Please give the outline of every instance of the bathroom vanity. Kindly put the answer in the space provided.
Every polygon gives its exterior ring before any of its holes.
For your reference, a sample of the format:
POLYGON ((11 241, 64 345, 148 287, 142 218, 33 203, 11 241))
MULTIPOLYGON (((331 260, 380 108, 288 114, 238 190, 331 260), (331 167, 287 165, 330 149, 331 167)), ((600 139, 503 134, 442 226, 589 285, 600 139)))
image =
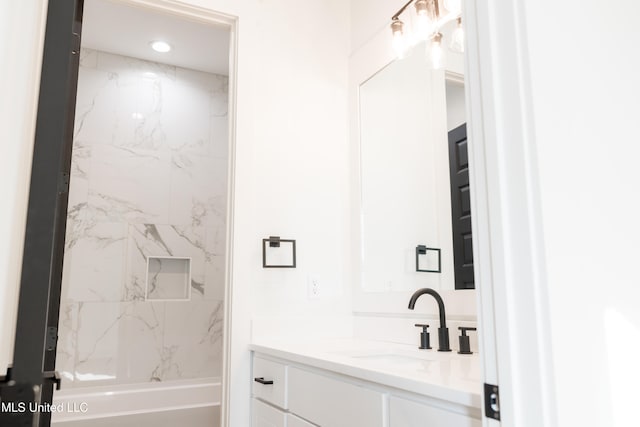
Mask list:
POLYGON ((481 427, 481 384, 479 356, 419 350, 414 346, 361 340, 341 339, 319 342, 307 343, 280 341, 252 344, 252 427, 304 427, 319 426, 342 427, 416 427, 420 426, 481 427))

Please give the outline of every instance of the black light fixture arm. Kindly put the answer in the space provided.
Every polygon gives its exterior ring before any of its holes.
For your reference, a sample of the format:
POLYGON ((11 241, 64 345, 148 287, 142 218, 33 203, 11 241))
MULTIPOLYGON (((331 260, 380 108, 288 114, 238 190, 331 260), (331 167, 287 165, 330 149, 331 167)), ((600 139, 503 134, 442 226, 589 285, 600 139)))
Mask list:
POLYGON ((401 15, 410 4, 413 3, 414 0, 409 0, 401 9, 392 16, 392 21, 398 20, 400 15, 401 15))

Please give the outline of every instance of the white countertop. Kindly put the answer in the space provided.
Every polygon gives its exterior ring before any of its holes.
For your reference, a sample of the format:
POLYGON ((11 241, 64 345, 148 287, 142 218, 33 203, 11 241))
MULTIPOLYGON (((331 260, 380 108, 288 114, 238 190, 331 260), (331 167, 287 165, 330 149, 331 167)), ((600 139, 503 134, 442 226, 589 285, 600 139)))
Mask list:
POLYGON ((326 370, 391 387, 470 407, 480 408, 482 385, 480 371, 480 360, 477 354, 469 355, 460 355, 455 352, 439 352, 435 349, 427 350, 420 350, 415 346, 383 342, 348 339, 336 339, 313 341, 269 340, 265 339, 251 344, 250 349, 259 353, 326 370))

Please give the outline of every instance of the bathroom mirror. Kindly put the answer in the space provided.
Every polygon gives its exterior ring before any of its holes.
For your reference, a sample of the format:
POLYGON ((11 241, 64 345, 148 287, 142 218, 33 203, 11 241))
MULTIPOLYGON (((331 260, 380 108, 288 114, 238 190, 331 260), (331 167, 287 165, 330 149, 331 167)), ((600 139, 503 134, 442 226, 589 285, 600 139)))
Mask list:
POLYGON ((446 69, 433 69, 426 58, 425 43, 415 46, 407 57, 391 62, 359 86, 359 104, 361 219, 361 286, 366 291, 381 292, 414 290, 421 287, 429 287, 442 290, 456 289, 454 254, 448 132, 465 123, 463 68, 463 55, 448 50, 446 69), (434 253, 418 249, 425 247, 440 250, 439 269, 420 267, 425 262, 421 257, 434 253))

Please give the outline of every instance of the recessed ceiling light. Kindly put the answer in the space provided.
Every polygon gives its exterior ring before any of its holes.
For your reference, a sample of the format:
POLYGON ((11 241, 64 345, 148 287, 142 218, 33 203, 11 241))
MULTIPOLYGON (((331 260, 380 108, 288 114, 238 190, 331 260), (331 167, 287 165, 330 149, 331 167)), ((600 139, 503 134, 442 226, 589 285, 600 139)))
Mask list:
POLYGON ((165 53, 170 51, 172 46, 168 43, 163 41, 151 41, 150 44, 151 48, 157 52, 161 53, 165 53))

